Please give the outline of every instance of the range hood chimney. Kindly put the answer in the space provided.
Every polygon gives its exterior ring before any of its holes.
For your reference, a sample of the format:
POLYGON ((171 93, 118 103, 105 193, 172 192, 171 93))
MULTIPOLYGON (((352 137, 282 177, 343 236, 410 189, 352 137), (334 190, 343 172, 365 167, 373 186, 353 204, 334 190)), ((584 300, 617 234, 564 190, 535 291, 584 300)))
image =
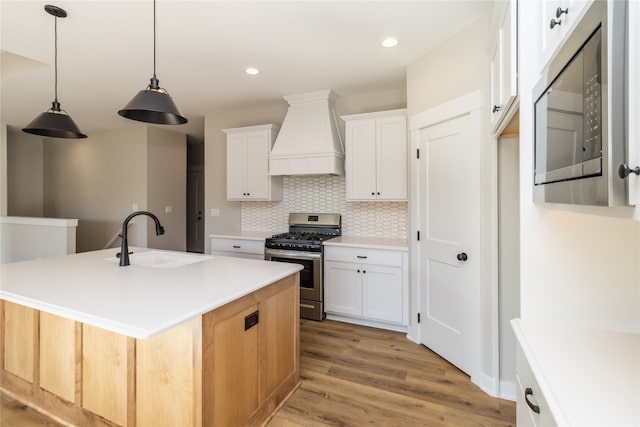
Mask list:
POLYGON ((269 157, 269 175, 344 175, 344 147, 337 123, 334 107, 336 96, 331 90, 324 90, 313 92, 283 97, 290 105, 269 157))

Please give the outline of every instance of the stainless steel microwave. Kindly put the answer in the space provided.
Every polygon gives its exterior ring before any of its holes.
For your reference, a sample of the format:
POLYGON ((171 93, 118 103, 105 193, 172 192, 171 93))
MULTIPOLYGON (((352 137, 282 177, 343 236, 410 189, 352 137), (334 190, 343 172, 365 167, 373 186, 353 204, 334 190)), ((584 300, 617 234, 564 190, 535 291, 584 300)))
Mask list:
POLYGON ((588 7, 579 21, 548 64, 534 90, 534 201, 543 202, 610 206, 627 204, 626 181, 617 176, 618 166, 625 163, 627 110, 626 70, 627 46, 627 0, 602 1, 595 0, 588 7))

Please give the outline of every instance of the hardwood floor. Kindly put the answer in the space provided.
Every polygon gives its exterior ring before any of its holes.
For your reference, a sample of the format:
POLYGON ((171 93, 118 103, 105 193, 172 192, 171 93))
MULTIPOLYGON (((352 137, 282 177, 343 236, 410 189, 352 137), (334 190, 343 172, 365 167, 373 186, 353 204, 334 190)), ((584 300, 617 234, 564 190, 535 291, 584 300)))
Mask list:
POLYGON ((469 377, 425 347, 407 340, 405 334, 332 321, 316 322, 302 319, 301 330, 301 386, 269 423, 267 427, 302 426, 358 426, 367 425, 390 426, 515 426, 515 403, 490 397, 469 381, 469 377))
MULTIPOLYGON (((309 427, 332 426, 359 426, 366 425, 407 427, 412 426, 488 426, 495 427, 515 425, 515 403, 489 397, 470 381, 468 376, 426 348, 407 340, 404 334, 332 321, 317 322, 301 319, 301 386, 268 423, 268 427, 304 426, 309 427)), ((59 426, 61 425, 3 394, 0 409, 0 425, 4 427, 26 427, 59 426)))

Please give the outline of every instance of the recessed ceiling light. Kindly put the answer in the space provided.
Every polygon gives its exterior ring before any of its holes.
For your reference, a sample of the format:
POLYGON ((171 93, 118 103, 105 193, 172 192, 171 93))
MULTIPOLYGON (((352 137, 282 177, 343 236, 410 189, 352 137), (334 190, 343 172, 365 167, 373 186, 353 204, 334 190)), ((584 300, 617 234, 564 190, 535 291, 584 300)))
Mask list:
POLYGON ((394 38, 387 38, 381 42, 382 46, 388 48, 397 46, 398 42, 398 40, 394 38))
POLYGON ((245 73, 251 75, 256 75, 260 73, 260 71, 256 68, 250 67, 246 69, 245 68, 245 73))

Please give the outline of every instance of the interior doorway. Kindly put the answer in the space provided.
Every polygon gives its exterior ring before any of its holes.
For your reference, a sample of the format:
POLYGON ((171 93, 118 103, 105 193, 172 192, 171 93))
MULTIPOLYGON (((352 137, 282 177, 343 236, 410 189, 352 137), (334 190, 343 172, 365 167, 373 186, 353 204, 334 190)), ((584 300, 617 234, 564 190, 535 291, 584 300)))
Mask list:
POLYGON ((479 383, 481 375, 481 267, 482 263, 481 238, 481 172, 479 159, 482 142, 482 96, 479 90, 445 103, 411 117, 412 146, 416 149, 416 161, 412 169, 414 200, 412 218, 413 228, 417 231, 416 242, 413 249, 415 294, 418 301, 416 308, 418 319, 417 337, 420 342, 468 374, 474 382, 479 383))
POLYGON ((204 141, 198 139, 188 135, 187 138, 187 172, 186 199, 187 203, 186 210, 186 242, 187 252, 204 253, 204 164, 204 141))

